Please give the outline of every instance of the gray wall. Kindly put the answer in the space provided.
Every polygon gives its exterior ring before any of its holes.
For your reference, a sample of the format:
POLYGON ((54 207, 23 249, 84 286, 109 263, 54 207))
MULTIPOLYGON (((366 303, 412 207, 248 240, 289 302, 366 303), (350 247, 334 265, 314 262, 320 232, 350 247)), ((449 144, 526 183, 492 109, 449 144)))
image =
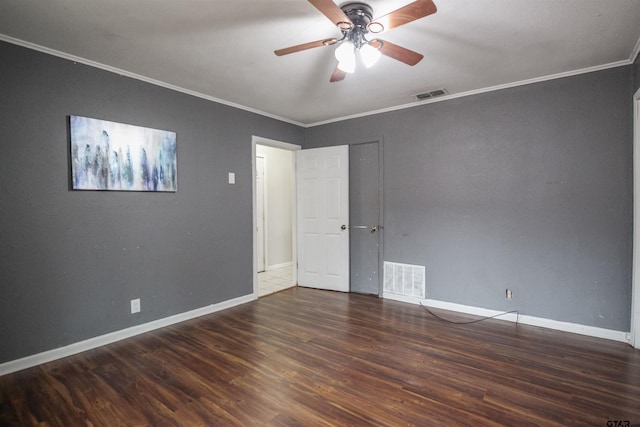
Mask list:
POLYGON ((381 139, 384 143, 384 260, 426 265, 428 296, 433 299, 497 310, 519 310, 523 314, 628 332, 630 319, 632 235, 632 70, 630 66, 473 96, 311 128, 307 133, 305 148, 381 139), (505 288, 513 289, 514 299, 505 299, 505 288))
POLYGON ((251 134, 298 144, 308 147, 380 140, 384 143, 385 260, 427 265, 430 298, 499 310, 519 309, 525 314, 618 330, 629 330, 631 281, 632 179, 632 92, 639 83, 639 65, 620 68, 305 129, 5 43, 0 43, 0 141, 3 147, 0 171, 0 363, 252 293, 251 134), (70 191, 67 117, 70 113, 178 132, 178 193, 146 193, 70 191), (129 300, 140 297, 142 313, 129 315, 129 300), (227 172, 236 172, 236 185, 227 184, 227 172), (507 286, 515 291, 513 301, 503 298, 507 286))
POLYGON ((239 110, 5 43, 0 43, 0 140, 2 147, 0 174, 0 344, 0 363, 248 294, 252 291, 251 134, 301 144, 305 135, 302 128, 239 110), (69 191, 68 117, 72 114, 174 131, 178 139, 178 191, 174 193, 153 193, 69 191), (141 298, 142 313, 131 316, 129 303, 132 298, 141 298), (228 185, 228 172, 236 172, 236 185, 228 185))

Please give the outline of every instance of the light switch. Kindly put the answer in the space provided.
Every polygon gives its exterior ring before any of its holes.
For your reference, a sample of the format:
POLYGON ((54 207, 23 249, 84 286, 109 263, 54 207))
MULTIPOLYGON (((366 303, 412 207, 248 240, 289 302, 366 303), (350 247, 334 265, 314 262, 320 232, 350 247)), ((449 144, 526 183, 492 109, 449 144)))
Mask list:
POLYGON ((228 180, 229 184, 235 184, 235 173, 231 172, 229 172, 228 176, 228 180))

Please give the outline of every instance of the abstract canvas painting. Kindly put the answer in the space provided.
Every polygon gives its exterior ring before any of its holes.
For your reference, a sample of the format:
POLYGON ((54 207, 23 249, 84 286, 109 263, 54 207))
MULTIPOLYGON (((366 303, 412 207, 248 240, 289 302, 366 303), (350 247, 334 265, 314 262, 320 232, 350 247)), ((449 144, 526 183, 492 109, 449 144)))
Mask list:
POLYGON ((73 115, 70 118, 70 130, 72 189, 77 190, 101 190, 171 192, 177 191, 176 132, 171 132, 73 115))

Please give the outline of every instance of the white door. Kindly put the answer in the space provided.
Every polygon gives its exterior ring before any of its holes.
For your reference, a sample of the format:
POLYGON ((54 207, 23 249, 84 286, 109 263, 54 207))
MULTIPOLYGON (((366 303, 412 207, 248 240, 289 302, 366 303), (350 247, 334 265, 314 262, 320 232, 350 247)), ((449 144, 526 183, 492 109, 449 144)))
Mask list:
POLYGON ((349 209, 349 151, 348 146, 330 147, 297 151, 297 194, 298 238, 298 284, 301 286, 349 292, 349 232, 348 227, 349 209))
POLYGON ((261 272, 265 271, 265 239, 264 228, 265 220, 264 197, 264 158, 257 155, 256 160, 256 234, 257 256, 257 271, 261 272))

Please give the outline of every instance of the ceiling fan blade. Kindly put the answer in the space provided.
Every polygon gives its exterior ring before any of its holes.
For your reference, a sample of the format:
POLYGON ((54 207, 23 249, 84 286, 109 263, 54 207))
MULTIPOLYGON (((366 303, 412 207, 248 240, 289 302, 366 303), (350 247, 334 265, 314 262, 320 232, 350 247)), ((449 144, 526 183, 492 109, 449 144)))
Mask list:
POLYGON ((353 23, 341 9, 331 0, 307 0, 337 26, 341 29, 347 30, 353 27, 353 23))
POLYGON ((423 59, 423 55, 408 49, 392 43, 387 41, 377 39, 371 42, 373 43, 377 40, 383 44, 379 49, 380 53, 384 55, 392 58, 411 66, 415 65, 423 59))
POLYGON ((274 52, 277 56, 281 56, 301 51, 313 48, 331 45, 336 43, 338 39, 332 38, 329 39, 319 40, 289 47, 281 49, 275 50, 274 52))
POLYGON ((417 0, 388 14, 375 19, 368 26, 370 32, 377 33, 392 29, 432 14, 436 12, 437 8, 432 0, 417 0))
POLYGON ((336 66, 331 76, 330 81, 331 82, 337 82, 341 81, 345 78, 347 73, 345 71, 341 70, 338 68, 338 64, 336 64, 336 66))

